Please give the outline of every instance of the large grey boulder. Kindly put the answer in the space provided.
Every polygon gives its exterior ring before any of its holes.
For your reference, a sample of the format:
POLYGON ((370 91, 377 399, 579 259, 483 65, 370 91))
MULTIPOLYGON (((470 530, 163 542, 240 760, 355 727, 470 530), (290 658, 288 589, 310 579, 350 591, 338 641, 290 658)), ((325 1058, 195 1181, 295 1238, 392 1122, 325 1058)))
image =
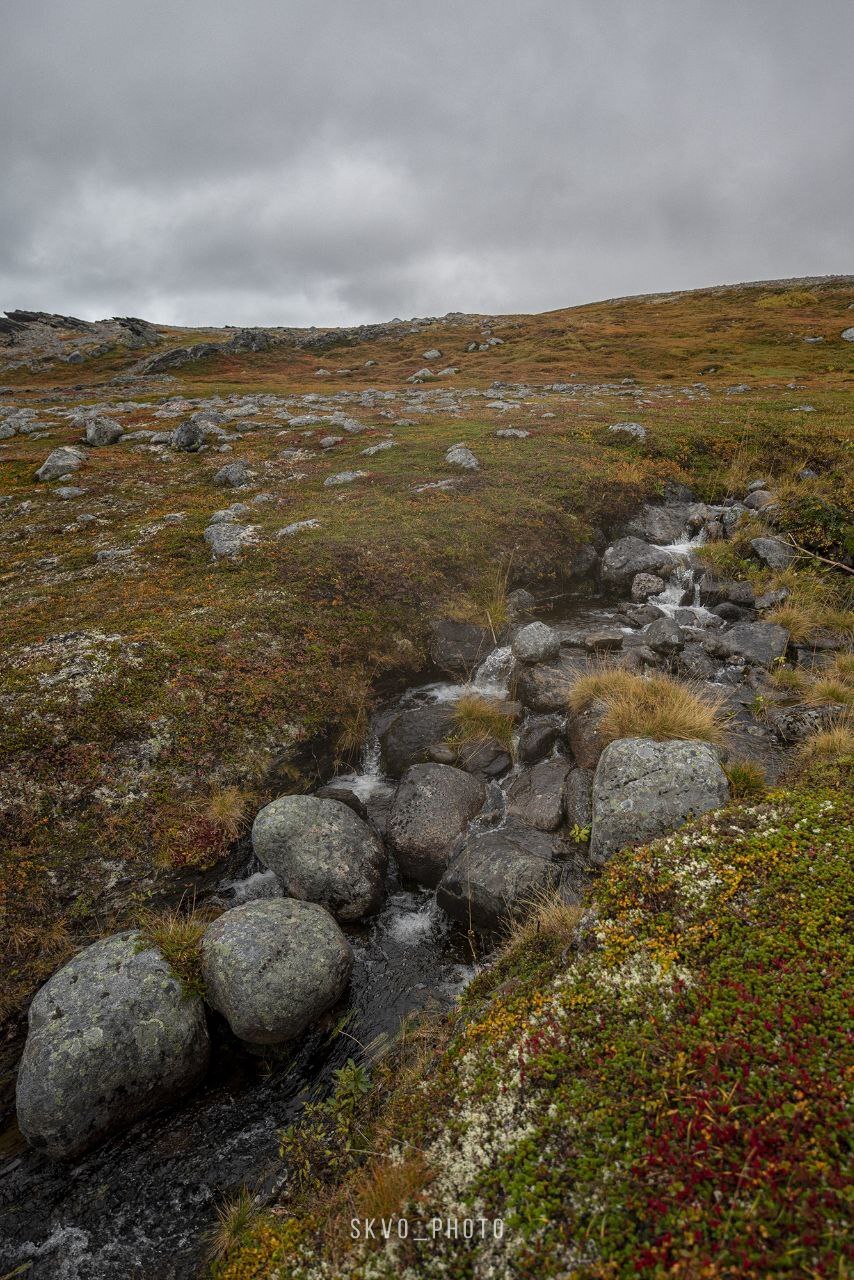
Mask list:
POLYGON ((431 623, 430 656, 435 665, 446 674, 457 677, 467 678, 492 647, 491 637, 485 628, 476 624, 448 619, 441 619, 431 623))
POLYGON ((482 808, 486 798, 486 788, 483 782, 462 770, 447 765, 429 763, 414 765, 407 770, 396 792, 386 826, 386 836, 394 851, 403 874, 428 887, 435 887, 441 878, 456 843, 470 821, 482 808))
POLYGON ((560 639, 556 632, 544 622, 534 621, 524 626, 516 633, 511 646, 513 655, 517 660, 528 663, 540 663, 557 657, 560 651, 560 639))
POLYGON ((53 450, 38 469, 35 474, 37 481, 50 481, 75 471, 84 463, 84 456, 79 450, 72 447, 63 446, 53 450))
POLYGON ((124 434, 123 429, 120 425, 108 417, 97 415, 87 419, 85 426, 85 443, 91 447, 99 447, 113 444, 120 440, 124 434))
POLYGON ((607 548, 602 559, 601 574, 604 585, 613 590, 627 588, 637 573, 647 573, 666 577, 673 568, 674 562, 672 556, 664 550, 636 537, 623 537, 607 548))
POLYGON ((172 447, 182 451, 195 452, 202 448, 204 441, 204 434, 201 426, 193 420, 187 420, 176 428, 173 432, 171 438, 172 447))
POLYGON ((277 875, 289 896, 322 905, 338 919, 346 921, 358 920, 376 908, 382 899, 387 860, 383 847, 369 826, 346 805, 337 801, 309 795, 284 795, 264 806, 255 818, 252 829, 253 850, 260 861, 277 875))
POLYGON ((684 648, 685 639, 682 629, 674 619, 666 616, 655 620, 648 625, 643 633, 643 641, 653 652, 666 656, 674 655, 684 648))
POLYGON ((664 545, 677 542, 683 536, 689 517, 689 508, 686 503, 660 505, 646 504, 641 510, 627 525, 625 533, 651 544, 664 545))
POLYGON ((145 947, 136 931, 128 931, 97 941, 69 961, 38 991, 29 1009, 29 1030, 17 1078, 17 1108, 19 1127, 32 1146, 54 1158, 78 1156, 108 1135, 182 1095, 199 1081, 207 1068, 209 1045, 202 999, 186 993, 158 950, 145 947))
POLYGON ((384 764, 389 775, 398 778, 413 764, 424 762, 429 758, 431 747, 443 743, 455 726, 453 706, 441 703, 406 710, 397 714, 380 734, 380 741, 384 764))
POLYGON ((641 738, 613 741, 603 752, 594 777, 592 805, 591 860, 600 865, 610 854, 627 845, 641 843, 677 829, 690 817, 720 807, 728 801, 729 789, 716 749, 706 743, 682 740, 661 742, 641 738))
POLYGON ((728 630, 708 637, 704 642, 707 652, 726 658, 741 658, 748 664, 768 667, 785 655, 789 638, 788 630, 778 624, 763 621, 755 622, 738 622, 728 630))
POLYGON ((480 463, 472 451, 463 444, 458 444, 448 449, 445 455, 445 461, 450 464, 465 470, 476 470, 480 468, 480 463))
POLYGON ((545 833, 509 823, 499 830, 470 836, 448 866, 437 889, 437 902, 448 914, 468 927, 496 932, 509 919, 523 916, 538 895, 557 885, 561 872, 551 859, 553 850, 552 841, 545 833))
POLYGON ((209 926, 202 940, 202 966, 208 1002, 225 1017, 236 1037, 253 1044, 276 1044, 293 1040, 344 994, 353 968, 353 950, 332 916, 317 904, 287 897, 255 900, 228 911, 209 926))
POLYGON ((556 759, 542 762, 519 773, 507 790, 507 814, 518 818, 526 825, 542 831, 556 831, 560 826, 565 814, 564 789, 571 766, 569 760, 556 759))

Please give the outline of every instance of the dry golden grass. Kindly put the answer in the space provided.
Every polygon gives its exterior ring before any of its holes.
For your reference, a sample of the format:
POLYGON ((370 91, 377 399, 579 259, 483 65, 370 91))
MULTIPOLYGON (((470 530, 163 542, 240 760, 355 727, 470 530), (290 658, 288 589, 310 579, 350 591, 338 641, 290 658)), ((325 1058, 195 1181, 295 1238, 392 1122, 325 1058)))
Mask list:
POLYGON ((569 693, 569 709, 579 713, 599 701, 605 710, 598 730, 606 742, 624 738, 643 737, 660 741, 676 739, 698 740, 721 746, 725 743, 724 697, 699 686, 658 673, 643 677, 617 669, 604 669, 579 678, 569 693))
POLYGON ((233 786, 228 786, 210 796, 205 805, 204 816, 219 833, 228 841, 236 839, 247 825, 246 811, 250 800, 250 795, 246 790, 233 786))
POLYGON ((497 740, 509 749, 512 744, 513 718, 495 702, 473 693, 462 695, 454 707, 454 728, 448 740, 455 745, 465 745, 491 739, 497 740))
POLYGON ((854 636, 854 614, 836 578, 805 570, 798 571, 791 568, 773 578, 771 589, 787 588, 790 597, 768 615, 768 619, 785 627, 794 641, 800 643, 807 642, 818 632, 827 631, 845 636, 854 636))
POLYGON ((391 1218, 399 1214, 411 1200, 423 1190, 430 1180, 430 1173, 422 1155, 416 1152, 399 1163, 393 1163, 387 1160, 376 1160, 366 1167, 360 1179, 353 1188, 353 1199, 359 1216, 363 1218, 391 1218))
POLYGON ((226 1258, 232 1249, 237 1244, 252 1222, 257 1212, 253 1206, 250 1194, 246 1188, 242 1188, 235 1197, 218 1208, 216 1225, 212 1229, 209 1236, 208 1261, 213 1264, 226 1258))
POLYGON ((514 954, 538 938, 548 938, 569 947, 582 913, 581 908, 566 903, 557 890, 542 890, 531 900, 528 911, 522 919, 509 921, 507 935, 501 949, 504 955, 514 954))
POLYGON ((730 784, 731 795, 733 799, 755 798, 765 794, 768 786, 766 777, 762 769, 753 762, 745 761, 734 761, 725 767, 724 771, 730 784))
POLYGON ((160 912, 144 911, 139 915, 139 929, 143 943, 157 948, 167 961, 175 977, 179 979, 186 993, 190 995, 204 995, 204 986, 201 971, 201 940, 207 926, 216 913, 208 910, 186 913, 177 908, 160 912))
POLYGON ((820 759, 833 760, 854 756, 854 730, 849 717, 830 727, 804 740, 799 749, 798 755, 801 763, 808 764, 820 759))

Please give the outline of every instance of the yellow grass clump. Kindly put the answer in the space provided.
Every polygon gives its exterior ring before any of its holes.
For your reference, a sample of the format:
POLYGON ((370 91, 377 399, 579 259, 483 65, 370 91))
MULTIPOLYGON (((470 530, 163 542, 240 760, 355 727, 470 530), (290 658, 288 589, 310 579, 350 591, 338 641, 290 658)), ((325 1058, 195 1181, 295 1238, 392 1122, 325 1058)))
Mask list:
POLYGON ((455 726, 450 739, 456 746, 491 739, 495 739, 510 749, 512 743, 513 719, 502 707, 499 703, 472 693, 463 695, 456 703, 454 709, 455 726))
POLYGON ((602 704, 604 713, 598 730, 606 742, 624 738, 643 737, 660 741, 676 739, 699 740, 721 747, 725 742, 724 698, 699 686, 679 681, 662 673, 640 676, 618 669, 604 669, 581 677, 572 687, 568 700, 571 711, 584 711, 597 702, 602 704))

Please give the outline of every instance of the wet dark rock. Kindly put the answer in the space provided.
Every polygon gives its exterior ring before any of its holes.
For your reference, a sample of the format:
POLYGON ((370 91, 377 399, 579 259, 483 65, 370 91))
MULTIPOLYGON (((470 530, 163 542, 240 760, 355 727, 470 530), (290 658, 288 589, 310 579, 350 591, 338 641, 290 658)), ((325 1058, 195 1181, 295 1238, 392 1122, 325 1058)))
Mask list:
POLYGON ((534 716, 529 719, 520 732, 517 750, 517 757, 522 764, 532 764, 545 758, 550 752, 560 732, 560 728, 554 719, 543 716, 534 716))
POLYGON ((532 614, 537 606, 534 596, 524 588, 516 588, 508 594, 506 603, 507 617, 512 622, 522 621, 532 614))
POLYGON ((459 839, 470 821, 482 808, 486 798, 486 788, 482 781, 459 769, 440 764, 417 764, 408 769, 397 789, 386 824, 386 835, 404 875, 428 887, 436 887, 459 839))
POLYGON ((755 599, 755 608, 760 611, 765 611, 777 607, 785 602, 789 596, 789 591, 785 587, 780 589, 766 593, 755 599))
POLYGON ((643 633, 644 644, 654 652, 665 656, 671 656, 679 652, 684 646, 685 641, 682 629, 674 619, 665 616, 650 623, 643 633))
POLYGON ((746 620, 752 615, 752 610, 732 603, 728 601, 725 601, 720 604, 715 606, 712 611, 716 616, 725 622, 729 623, 733 623, 746 620))
POLYGON ((542 762, 520 772, 507 790, 507 813, 519 819, 526 825, 542 831, 557 831, 564 817, 564 788, 571 766, 568 760, 556 759, 542 762))
POLYGON ((676 829, 691 816, 701 814, 725 804, 730 793, 716 749, 705 743, 689 741, 655 742, 649 739, 635 738, 614 741, 604 751, 597 767, 593 787, 593 811, 590 854, 592 862, 600 864, 622 847, 647 841, 676 829))
POLYGON ((622 669, 632 672, 642 672, 648 667, 655 667, 661 664, 661 659, 659 655, 643 643, 641 637, 632 637, 633 640, 637 640, 641 642, 632 644, 621 656, 620 665, 622 669))
POLYGON ((346 805, 334 800, 304 795, 280 796, 260 810, 252 826, 253 850, 260 861, 277 875, 289 896, 322 905, 338 919, 348 921, 360 919, 378 907, 383 897, 386 854, 374 832, 346 805))
POLYGON ((556 658, 560 650, 560 640, 556 632, 543 622, 535 621, 524 626, 516 633, 511 646, 513 655, 517 660, 527 663, 538 663, 556 658))
POLYGON ((346 805, 356 813, 362 820, 368 817, 366 803, 351 786, 345 781, 332 778, 329 783, 318 789, 315 793, 318 798, 334 800, 346 805))
POLYGON ((667 576, 672 570, 674 562, 670 554, 662 549, 636 537, 624 537, 608 547, 603 556, 601 573, 603 584, 613 590, 627 589, 637 573, 646 573, 667 576))
POLYGON ((595 769, 606 743, 601 731, 601 724, 606 711, 604 704, 595 701, 591 706, 582 711, 569 713, 567 717, 565 735, 575 761, 579 767, 586 769, 595 769))
POLYGON ((551 839, 543 832, 509 823, 498 831, 469 836, 444 873, 437 890, 437 901, 446 912, 466 926, 496 932, 510 919, 523 916, 536 896, 557 885, 561 870, 552 862, 553 846, 551 839))
POLYGON ((580 767, 572 769, 566 780, 564 788, 564 803, 566 824, 569 829, 576 827, 582 829, 589 829, 592 821, 592 791, 594 774, 592 770, 580 767))
POLYGON ((718 665, 699 643, 693 643, 686 646, 676 659, 676 668, 679 674, 693 679, 705 681, 711 680, 715 675, 718 669, 718 665))
POLYGON ((350 945, 331 915, 317 904, 286 897, 252 901, 229 910, 208 927, 202 940, 202 968, 208 1002, 225 1018, 235 1036, 254 1045, 278 1044, 295 1039, 343 995, 352 973, 353 955, 350 945))
POLYGON ((453 708, 447 704, 435 704, 398 712, 380 734, 380 740, 385 767, 391 777, 399 778, 412 764, 426 762, 431 747, 435 744, 442 744, 454 728, 455 722, 453 708))
POLYGON ((630 604, 624 601, 620 606, 620 612, 631 626, 643 627, 658 618, 666 617, 665 613, 660 607, 650 603, 642 604, 630 604))
POLYGON ((511 757, 504 743, 494 738, 488 737, 461 744, 457 749, 457 765, 468 773, 488 778, 498 778, 510 768, 512 762, 511 757))
POLYGON ((159 951, 145 946, 137 932, 129 930, 98 941, 67 962, 36 994, 29 1011, 29 1030, 17 1080, 17 1106, 19 1126, 30 1144, 54 1158, 71 1157, 90 1149, 108 1135, 181 1096, 199 1082, 207 1068, 209 1044, 202 1000, 186 993, 159 951))
POLYGON ((577 579, 593 576, 597 572, 599 565, 599 555, 596 548, 593 544, 589 543, 580 546, 573 554, 569 570, 570 577, 577 579))
POLYGON ((768 667, 775 661, 784 656, 788 645, 789 632, 779 624, 763 622, 738 622, 731 628, 708 637, 704 643, 706 650, 716 656, 727 658, 740 658, 749 663, 768 667))
POLYGON ((589 652, 596 653, 613 652, 622 648, 624 636, 622 632, 615 628, 603 628, 589 633, 585 639, 585 647, 589 652))
POLYGON ((705 606, 711 608, 722 603, 729 603, 742 607, 751 607, 755 602, 755 593, 752 584, 748 582, 717 578, 713 574, 705 573, 698 582, 699 600, 705 606))
POLYGON ((457 678, 468 678, 493 646, 492 638, 486 628, 472 623, 442 619, 432 622, 429 650, 431 661, 444 673, 457 678))
POLYGON ((579 676, 586 671, 585 659, 561 654, 555 661, 532 665, 519 663, 514 670, 516 693, 524 705, 537 712, 565 711, 568 692, 579 676))

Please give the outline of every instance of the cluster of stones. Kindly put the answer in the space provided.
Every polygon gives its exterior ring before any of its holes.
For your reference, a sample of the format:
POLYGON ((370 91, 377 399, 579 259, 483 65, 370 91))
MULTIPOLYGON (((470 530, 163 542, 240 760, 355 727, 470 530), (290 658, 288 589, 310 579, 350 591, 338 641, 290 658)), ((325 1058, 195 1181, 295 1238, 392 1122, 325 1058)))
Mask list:
MULTIPOLYGON (((525 589, 511 593, 508 643, 516 698, 495 703, 514 730, 514 762, 505 740, 456 741, 453 702, 392 709, 378 724, 384 771, 397 786, 382 802, 367 803, 335 779, 316 795, 281 795, 258 812, 252 831, 253 854, 274 875, 272 893, 230 909, 207 927, 200 947, 206 1003, 249 1045, 274 1045, 293 1041, 341 997, 350 979, 354 955, 342 929, 374 913, 386 895, 389 849, 404 879, 435 890, 439 904, 466 927, 491 931, 524 912, 540 892, 555 888, 569 901, 578 901, 591 870, 624 844, 651 839, 727 801, 728 787, 718 750, 702 742, 625 739, 605 744, 599 730, 603 707, 567 713, 567 696, 574 682, 605 654, 631 671, 657 667, 706 679, 727 662, 740 674, 766 669, 787 652, 788 634, 758 615, 779 600, 756 600, 749 585, 703 577, 698 585, 702 612, 686 601, 672 616, 656 605, 681 560, 669 547, 688 529, 724 538, 747 510, 767 510, 764 486, 753 484, 743 503, 712 511, 676 490, 665 504, 645 506, 611 546, 600 535, 576 553, 568 576, 594 578, 606 594, 623 595, 620 626, 575 631, 529 620, 536 601, 525 589), (495 805, 495 782, 504 778, 501 805, 495 805)), ((35 997, 18 1082, 19 1126, 31 1143, 52 1156, 73 1156, 195 1085, 205 1072, 210 1049, 205 1001, 184 989, 159 951, 132 930, 95 943, 57 972, 35 997)), ((491 634, 475 624, 444 620, 434 624, 430 654, 435 668, 456 680, 467 680, 495 645, 491 634)), ((768 564, 789 554, 785 544, 771 537, 755 539, 754 553, 768 564)), ((229 527, 232 508, 214 527, 229 527)))

